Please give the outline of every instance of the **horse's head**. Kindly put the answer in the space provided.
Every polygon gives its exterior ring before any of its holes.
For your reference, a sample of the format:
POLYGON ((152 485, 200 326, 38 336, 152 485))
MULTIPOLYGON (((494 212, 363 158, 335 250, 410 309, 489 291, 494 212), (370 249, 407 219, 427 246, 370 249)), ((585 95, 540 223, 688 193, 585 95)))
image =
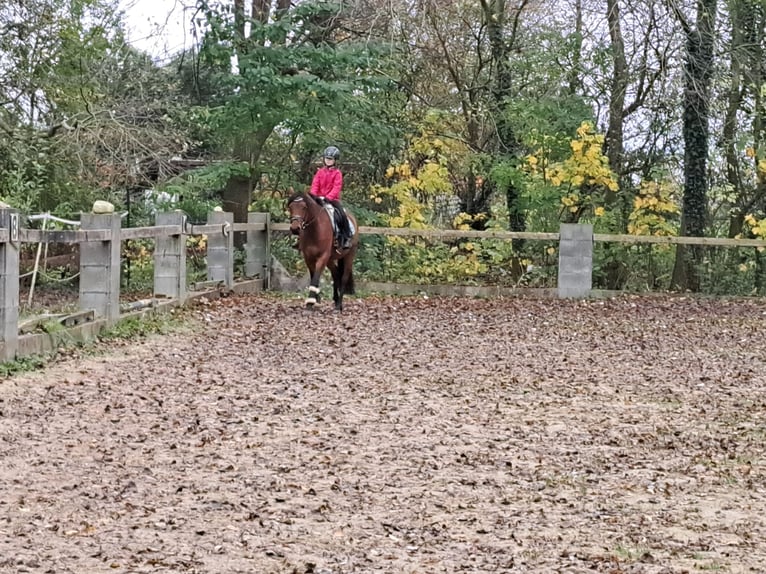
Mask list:
POLYGON ((287 200, 287 207, 290 218, 290 232, 294 235, 298 235, 303 228, 309 223, 308 200, 305 194, 295 193, 287 200))

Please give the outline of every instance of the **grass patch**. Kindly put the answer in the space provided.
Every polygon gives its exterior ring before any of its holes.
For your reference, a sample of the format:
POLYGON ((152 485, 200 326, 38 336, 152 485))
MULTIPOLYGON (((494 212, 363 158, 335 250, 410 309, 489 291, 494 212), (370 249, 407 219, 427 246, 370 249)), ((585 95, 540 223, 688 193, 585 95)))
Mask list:
POLYGON ((33 356, 24 357, 14 360, 0 363, 0 378, 8 378, 18 374, 36 371, 44 367, 48 363, 48 358, 44 356, 35 355, 33 356))
POLYGON ((188 320, 177 313, 152 313, 139 316, 134 316, 123 319, 111 327, 103 331, 99 336, 99 340, 106 341, 125 339, 141 339, 153 335, 164 335, 181 330, 188 324, 188 320))

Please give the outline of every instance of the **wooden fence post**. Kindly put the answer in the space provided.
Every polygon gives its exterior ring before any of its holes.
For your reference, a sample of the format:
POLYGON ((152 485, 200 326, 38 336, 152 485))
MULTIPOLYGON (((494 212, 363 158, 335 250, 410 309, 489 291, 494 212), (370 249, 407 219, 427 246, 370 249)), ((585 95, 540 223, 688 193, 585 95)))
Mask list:
POLYGON ((234 250, 233 213, 217 211, 208 212, 207 225, 221 224, 221 231, 217 233, 207 233, 207 277, 208 281, 222 282, 230 290, 234 285, 234 250))
POLYGON ((558 281, 558 298, 583 298, 590 296, 592 285, 592 267, 594 238, 593 237, 593 226, 589 224, 561 224, 560 229, 559 262, 558 281))
POLYGON ((248 213, 248 223, 255 224, 261 223, 265 226, 264 230, 259 231, 255 230, 247 232, 247 241, 245 245, 245 266, 244 270, 245 276, 250 278, 258 276, 263 280, 263 289, 270 289, 270 272, 271 262, 270 243, 271 225, 269 213, 248 213))
POLYGON ((156 214, 155 225, 159 226, 176 225, 180 226, 181 233, 177 235, 156 238, 154 254, 154 296, 177 298, 182 304, 186 298, 186 277, 187 273, 186 264, 186 236, 184 229, 186 218, 185 214, 179 210, 171 212, 160 212, 156 214))
POLYGON ((97 315, 107 319, 107 325, 119 320, 120 310, 119 306, 120 284, 120 260, 121 242, 120 238, 121 218, 119 214, 109 213, 105 214, 81 213, 81 230, 109 230, 112 238, 102 241, 85 241, 80 244, 80 262, 79 305, 82 310, 93 309, 97 315))
POLYGON ((0 360, 7 361, 15 359, 18 351, 19 286, 19 243, 20 216, 18 210, 4 208, 0 208, 0 229, 7 234, 7 240, 0 242, 0 342, 2 346, 0 350, 0 360))

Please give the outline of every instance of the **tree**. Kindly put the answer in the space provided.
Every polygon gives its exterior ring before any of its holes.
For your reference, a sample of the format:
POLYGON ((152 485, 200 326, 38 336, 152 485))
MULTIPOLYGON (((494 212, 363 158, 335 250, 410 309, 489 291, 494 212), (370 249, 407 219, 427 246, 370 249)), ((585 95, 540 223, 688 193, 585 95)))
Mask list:
MULTIPOLYGON (((293 5, 281 0, 275 4, 261 0, 256 0, 249 6, 238 0, 232 9, 204 3, 205 35, 201 53, 202 63, 214 71, 217 91, 210 101, 215 107, 212 118, 223 153, 249 165, 250 178, 231 181, 224 196, 235 209, 235 218, 240 221, 246 212, 253 183, 260 178, 262 155, 268 140, 279 130, 279 138, 295 143, 310 140, 313 144, 307 152, 314 156, 326 144, 329 136, 342 137, 334 126, 343 124, 343 117, 367 117, 367 125, 388 133, 384 117, 369 113, 371 104, 379 94, 387 90, 386 82, 375 65, 385 60, 376 43, 362 44, 343 30, 345 4, 340 2, 300 2, 293 5)), ((342 147, 342 141, 332 141, 342 147)))
MULTIPOLYGON (((696 23, 692 26, 673 0, 671 6, 683 29, 686 40, 685 84, 683 112, 684 166, 684 186, 681 222, 681 234, 685 236, 704 236, 707 212, 709 128, 710 90, 714 61, 715 29, 717 0, 697 0, 696 23)), ((698 268, 702 261, 702 249, 697 246, 678 245, 672 280, 674 288, 700 291, 700 280, 698 268)))
POLYGON ((0 141, 0 196, 12 199, 11 203, 25 210, 58 210, 69 215, 87 207, 94 198, 116 199, 111 196, 139 183, 146 185, 147 168, 150 164, 155 177, 166 169, 169 157, 183 151, 187 139, 178 118, 184 102, 178 98, 173 76, 153 64, 149 57, 125 45, 120 15, 109 0, 34 0, 30 2, 15 0, 0 7, 0 129, 5 135, 0 141))

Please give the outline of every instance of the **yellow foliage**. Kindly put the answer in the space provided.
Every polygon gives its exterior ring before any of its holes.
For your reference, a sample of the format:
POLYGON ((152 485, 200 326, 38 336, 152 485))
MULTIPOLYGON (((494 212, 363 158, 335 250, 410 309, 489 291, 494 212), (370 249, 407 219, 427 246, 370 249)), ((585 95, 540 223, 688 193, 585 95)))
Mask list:
POLYGON ((633 199, 633 211, 629 214, 628 234, 639 235, 672 236, 677 234, 676 227, 668 221, 668 217, 676 215, 680 212, 680 208, 672 198, 674 187, 668 182, 643 181, 640 186, 638 195, 633 199))
MULTIPOLYGON (((576 214, 589 210, 594 213, 597 208, 599 217, 605 214, 605 208, 598 208, 594 205, 592 192, 599 189, 616 192, 619 188, 616 176, 609 167, 608 160, 603 154, 604 135, 596 133, 590 122, 583 122, 577 130, 576 138, 570 142, 571 156, 562 162, 551 164, 545 171, 545 177, 552 186, 564 188, 565 193, 561 200, 562 206, 566 212, 576 214)), ((533 155, 528 156, 526 162, 531 173, 535 174, 539 165, 543 164, 544 152, 539 148, 533 155)))
POLYGON ((454 190, 449 171, 470 155, 470 150, 461 139, 444 137, 445 122, 440 118, 435 116, 424 120, 419 133, 410 140, 410 145, 402 161, 390 165, 385 172, 386 179, 390 181, 389 187, 373 186, 370 198, 377 204, 383 203, 383 199, 389 199, 386 205, 393 205, 394 215, 383 215, 392 227, 427 227, 427 216, 429 205, 436 196, 453 196, 454 190))

